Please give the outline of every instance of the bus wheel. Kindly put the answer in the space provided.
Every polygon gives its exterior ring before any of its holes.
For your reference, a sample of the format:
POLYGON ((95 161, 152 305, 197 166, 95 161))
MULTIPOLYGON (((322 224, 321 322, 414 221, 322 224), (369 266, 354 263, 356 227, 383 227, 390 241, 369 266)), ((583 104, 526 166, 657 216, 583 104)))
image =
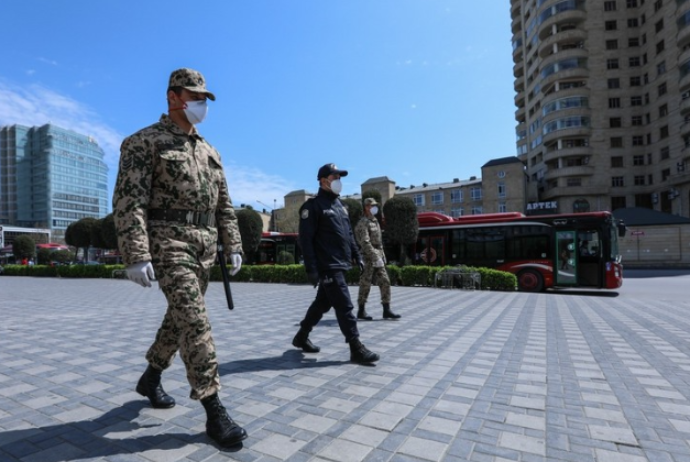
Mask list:
POLYGON ((541 292, 543 289, 544 283, 542 275, 537 271, 528 269, 522 271, 517 275, 518 283, 518 290, 526 292, 541 292))

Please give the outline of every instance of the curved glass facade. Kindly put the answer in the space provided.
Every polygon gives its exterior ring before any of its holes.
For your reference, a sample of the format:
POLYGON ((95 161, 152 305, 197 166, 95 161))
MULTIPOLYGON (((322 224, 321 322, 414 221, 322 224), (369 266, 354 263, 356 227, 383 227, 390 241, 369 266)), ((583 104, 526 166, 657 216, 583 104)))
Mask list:
POLYGON ((539 76, 543 79, 554 73, 565 70, 569 69, 578 68, 587 68, 587 58, 569 58, 564 60, 554 63, 544 68, 539 76))
POLYGON ((577 107, 588 108, 588 98, 584 97, 574 96, 553 101, 545 105, 542 110, 542 115, 546 115, 552 112, 577 107))
POLYGON ((543 129, 543 134, 545 135, 555 131, 567 129, 589 127, 590 125, 590 120, 588 117, 575 116, 555 120, 544 124, 543 129))

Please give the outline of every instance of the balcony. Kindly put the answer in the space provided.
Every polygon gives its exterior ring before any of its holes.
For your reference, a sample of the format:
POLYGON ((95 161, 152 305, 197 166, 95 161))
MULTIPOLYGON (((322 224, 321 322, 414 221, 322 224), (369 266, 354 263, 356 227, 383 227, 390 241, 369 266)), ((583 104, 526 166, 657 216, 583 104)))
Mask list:
MULTIPOLYGON (((677 38, 677 43, 678 49, 681 49, 690 43, 690 25, 686 25, 678 31, 677 38)), ((678 17, 682 16, 679 13, 677 16, 678 17)))
POLYGON ((557 91, 545 96, 541 101, 542 107, 546 107, 553 101, 575 96, 580 97, 589 98, 590 94, 590 89, 587 87, 578 87, 564 90, 557 91))
POLYGON ((574 128, 570 128, 559 130, 554 131, 547 134, 543 136, 543 144, 550 144, 555 142, 561 138, 576 138, 589 137, 591 134, 591 127, 576 127, 574 128))
POLYGON ((567 177, 575 177, 590 176, 594 174, 594 166, 582 165, 580 166, 564 167, 557 169, 550 169, 545 173, 544 178, 547 181, 560 178, 567 177))
POLYGON ((579 29, 572 29, 561 32, 558 32, 548 37, 539 44, 539 57, 544 59, 553 54, 553 45, 558 44, 578 42, 584 42, 587 37, 586 31, 579 29))
POLYGON ((553 84, 558 81, 563 80, 579 78, 580 79, 588 79, 590 74, 589 68, 581 67, 579 68, 573 68, 556 72, 541 80, 541 91, 544 92, 549 89, 550 89, 553 84))
POLYGON ((524 61, 519 61, 521 62, 516 63, 513 68, 513 74, 515 78, 523 77, 524 75, 524 61))
POLYGON ((517 122, 521 123, 525 121, 526 120, 525 116, 526 110, 524 106, 519 108, 515 111, 515 118, 517 122))
POLYGON ((591 117, 591 109, 588 107, 581 107, 576 107, 566 108, 550 112, 550 113, 542 117, 542 126, 544 126, 548 123, 554 120, 558 119, 562 119, 568 117, 578 116, 591 117))
POLYGON ((690 112, 690 98, 687 98, 680 101, 680 110, 681 114, 685 115, 686 113, 690 112))
POLYGON ((578 147, 557 149, 551 151, 547 151, 544 155, 544 162, 557 161, 558 159, 562 159, 570 157, 590 157, 592 154, 592 148, 588 146, 582 146, 578 147))
POLYGON ((575 58, 581 58, 586 59, 590 56, 587 50, 583 48, 570 48, 572 49, 563 50, 549 56, 540 63, 540 68, 544 69, 554 64, 568 59, 575 58))
POLYGON ((520 15, 516 15, 518 16, 514 17, 511 23, 511 29, 514 35, 521 31, 522 29, 522 16, 520 15))
POLYGON ((545 39, 552 34, 552 26, 564 23, 581 24, 586 20, 587 16, 586 11, 578 9, 573 9, 560 12, 549 18, 540 25, 538 31, 540 41, 545 39))
POLYGON ((525 85, 524 87, 525 82, 524 75, 520 77, 515 79, 514 84, 514 90, 517 92, 521 92, 525 90, 525 85))

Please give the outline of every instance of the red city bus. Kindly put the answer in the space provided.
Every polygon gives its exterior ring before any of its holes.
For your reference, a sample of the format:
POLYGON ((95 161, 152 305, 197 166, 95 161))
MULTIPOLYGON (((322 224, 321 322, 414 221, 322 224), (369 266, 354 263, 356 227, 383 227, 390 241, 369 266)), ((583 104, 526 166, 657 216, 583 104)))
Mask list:
POLYGON ((419 230, 418 240, 410 256, 415 264, 436 266, 463 265, 492 268, 513 273, 517 276, 519 291, 537 292, 550 288, 570 288, 575 287, 609 289, 619 288, 622 284, 622 267, 617 238, 625 236, 625 226, 608 212, 595 212, 567 214, 526 216, 518 212, 471 215, 454 218, 435 212, 423 212, 418 214, 419 230))

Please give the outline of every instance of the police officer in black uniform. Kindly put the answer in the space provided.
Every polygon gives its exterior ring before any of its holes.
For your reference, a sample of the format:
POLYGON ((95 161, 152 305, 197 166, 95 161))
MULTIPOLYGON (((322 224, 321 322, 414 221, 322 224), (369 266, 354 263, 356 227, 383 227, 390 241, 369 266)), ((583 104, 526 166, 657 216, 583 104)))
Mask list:
POLYGON ((348 175, 348 170, 339 170, 335 164, 330 163, 321 167, 318 172, 319 190, 317 196, 306 201, 300 209, 299 239, 303 254, 305 267, 310 283, 319 288, 315 297, 300 325, 300 329, 292 341, 292 345, 309 353, 319 352, 320 348, 312 343, 308 337, 312 329, 321 319, 324 314, 334 307, 340 328, 350 346, 352 362, 364 364, 379 361, 379 355, 368 350, 359 339, 359 333, 345 274, 355 260, 363 270, 363 262, 354 238, 348 213, 339 198, 342 187, 340 178, 348 175))

